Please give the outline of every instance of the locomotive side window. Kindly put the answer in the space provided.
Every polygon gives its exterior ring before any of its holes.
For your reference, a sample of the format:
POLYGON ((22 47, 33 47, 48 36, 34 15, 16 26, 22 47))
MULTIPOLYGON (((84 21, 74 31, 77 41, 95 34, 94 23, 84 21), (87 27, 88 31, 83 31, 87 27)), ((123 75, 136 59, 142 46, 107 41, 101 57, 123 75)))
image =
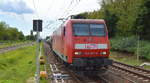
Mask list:
POLYGON ((89 30, 89 25, 87 24, 73 24, 73 31, 75 36, 89 36, 90 35, 89 30))
POLYGON ((63 27, 63 34, 65 37, 66 32, 65 27, 63 27))
POLYGON ((91 36, 105 36, 105 28, 104 24, 90 24, 90 30, 91 36))

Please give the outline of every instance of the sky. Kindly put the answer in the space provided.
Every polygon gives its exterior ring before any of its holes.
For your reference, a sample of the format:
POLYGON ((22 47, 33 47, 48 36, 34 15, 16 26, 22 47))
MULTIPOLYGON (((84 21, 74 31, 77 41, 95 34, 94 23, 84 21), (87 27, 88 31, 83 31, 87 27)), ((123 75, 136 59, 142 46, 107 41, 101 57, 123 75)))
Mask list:
POLYGON ((5 22, 12 27, 14 27, 18 28, 18 30, 23 32, 25 35, 29 35, 31 30, 32 30, 32 20, 35 19, 42 19, 43 21, 43 30, 41 33, 41 37, 43 37, 43 38, 52 34, 52 32, 63 22, 57 19, 61 18, 65 18, 69 16, 69 15, 73 15, 85 12, 89 12, 100 9, 99 1, 102 1, 100 0, 0 0, 0 21, 4 21, 5 22))

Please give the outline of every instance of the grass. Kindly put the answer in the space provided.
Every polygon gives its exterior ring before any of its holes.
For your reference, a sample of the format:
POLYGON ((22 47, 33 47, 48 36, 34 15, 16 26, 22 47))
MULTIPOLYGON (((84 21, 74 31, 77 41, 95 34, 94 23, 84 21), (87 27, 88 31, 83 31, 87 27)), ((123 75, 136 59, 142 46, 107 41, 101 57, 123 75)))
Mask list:
MULTIPOLYGON (((136 66, 138 66, 144 62, 149 62, 147 61, 146 61, 142 59, 141 59, 138 61, 136 56, 132 55, 134 54, 125 53, 127 54, 119 52, 111 51, 111 53, 110 58, 117 61, 131 65, 136 66)), ((149 69, 150 69, 150 66, 144 66, 144 68, 149 69)))
MULTIPOLYGON (((112 50, 111 55, 112 55, 111 58, 120 62, 121 62, 132 65, 136 65, 138 66, 144 62, 149 62, 150 64, 150 41, 142 40, 139 41, 139 45, 137 41, 139 40, 138 39, 136 36, 131 36, 129 37, 120 37, 112 38, 111 41, 111 52, 112 50), (140 58, 139 62, 138 60, 137 62, 137 53, 140 57, 138 58, 140 58), (137 46, 138 48, 138 54, 137 51, 137 46)), ((150 69, 150 66, 144 66, 144 68, 150 69)))
POLYGON ((21 48, 16 50, 1 54, 0 55, 0 83, 27 83, 27 80, 33 78, 35 73, 35 46, 29 46, 27 47, 21 48))

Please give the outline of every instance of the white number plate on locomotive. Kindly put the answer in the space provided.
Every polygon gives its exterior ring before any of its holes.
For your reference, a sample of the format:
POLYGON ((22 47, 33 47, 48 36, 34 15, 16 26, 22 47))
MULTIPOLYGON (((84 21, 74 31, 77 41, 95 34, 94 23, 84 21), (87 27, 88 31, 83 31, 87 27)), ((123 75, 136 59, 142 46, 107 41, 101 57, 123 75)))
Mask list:
POLYGON ((75 49, 107 49, 107 44, 75 44, 75 49))

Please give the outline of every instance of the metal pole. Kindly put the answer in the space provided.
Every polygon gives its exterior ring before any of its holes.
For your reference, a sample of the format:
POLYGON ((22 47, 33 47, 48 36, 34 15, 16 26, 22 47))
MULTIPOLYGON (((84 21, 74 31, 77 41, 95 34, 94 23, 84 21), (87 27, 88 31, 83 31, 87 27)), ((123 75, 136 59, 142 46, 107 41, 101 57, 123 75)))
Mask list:
POLYGON ((140 38, 138 34, 137 35, 138 38, 137 43, 137 63, 139 63, 139 55, 140 57, 139 52, 139 46, 140 38))
MULTIPOLYGON (((37 28, 37 42, 36 55, 36 83, 40 83, 40 79, 39 81, 40 75, 39 77, 40 73, 40 69, 39 58, 39 50, 40 46, 39 39, 40 34, 38 30, 38 27, 37 28)), ((38 23, 36 24, 38 25, 38 23)))

